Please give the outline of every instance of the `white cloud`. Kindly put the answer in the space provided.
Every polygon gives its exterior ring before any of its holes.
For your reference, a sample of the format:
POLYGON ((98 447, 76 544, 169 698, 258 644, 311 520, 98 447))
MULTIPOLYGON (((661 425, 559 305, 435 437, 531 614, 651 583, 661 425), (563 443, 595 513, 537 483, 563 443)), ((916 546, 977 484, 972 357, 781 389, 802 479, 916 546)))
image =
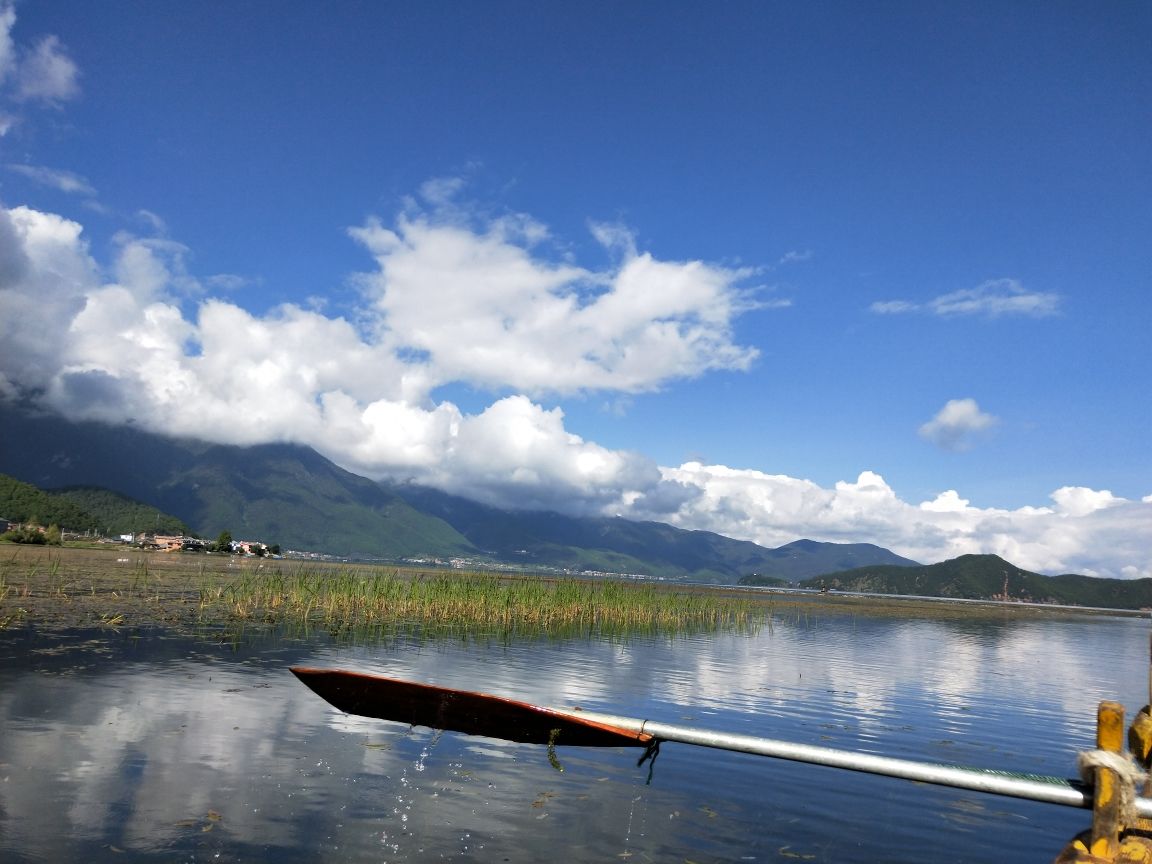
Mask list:
POLYGON ((997 554, 1025 569, 1052 574, 1071 572, 1119 578, 1152 577, 1152 556, 1148 551, 1152 533, 1152 502, 1126 500, 1088 489, 1060 490, 1052 495, 1058 507, 1024 507, 1012 510, 973 507, 952 489, 918 505, 901 500, 878 473, 862 472, 855 482, 840 481, 830 490, 807 480, 721 466, 687 463, 677 468, 661 469, 665 480, 679 482, 697 494, 687 495, 675 515, 661 514, 660 519, 686 528, 705 529, 772 547, 800 538, 837 542, 872 542, 927 564, 966 554, 997 554), (1067 506, 1069 501, 1096 502, 1093 508, 1067 506))
POLYGON ((119 249, 114 264, 114 272, 118 283, 130 289, 142 300, 149 298, 165 298, 179 296, 198 296, 204 292, 200 282, 188 272, 187 261, 191 253, 183 244, 161 237, 141 237, 125 232, 118 232, 113 239, 119 249))
POLYGON ((787 252, 779 259, 778 264, 800 263, 808 261, 812 259, 814 255, 813 251, 809 249, 803 250, 791 250, 787 252))
POLYGON ((456 195, 460 193, 466 184, 463 178, 457 177, 441 177, 431 179, 422 184, 420 188, 420 196, 433 205, 442 206, 451 205, 456 195))
POLYGON ((17 21, 15 3, 10 0, 0 0, 0 137, 4 137, 22 118, 20 110, 7 110, 3 103, 39 104, 54 107, 78 95, 79 68, 69 57, 55 35, 43 36, 30 51, 16 43, 12 33, 17 21))
POLYGON ((904 300, 878 301, 870 304, 870 310, 878 314, 900 314, 924 312, 943 317, 968 316, 983 316, 991 318, 1006 316, 1047 317, 1057 313, 1060 299, 1056 293, 1028 292, 1016 279, 1002 278, 985 281, 974 288, 962 289, 939 296, 923 304, 904 300))
POLYGON ((957 451, 965 450, 971 447, 976 436, 996 425, 999 421, 995 416, 982 412, 975 400, 970 398, 949 400, 933 418, 918 428, 920 436, 946 450, 957 451))
POLYGON ((633 232, 625 226, 618 223, 608 223, 592 222, 588 227, 594 237, 605 249, 617 252, 625 258, 634 258, 637 254, 637 249, 633 232))
POLYGON ((409 224, 399 234, 377 224, 362 232, 387 267, 387 279, 374 290, 367 327, 288 304, 259 317, 219 298, 197 302, 195 318, 185 318, 179 301, 203 289, 187 272, 188 249, 169 239, 116 235, 110 279, 102 276, 75 222, 22 207, 0 212, 0 239, 8 269, 0 274, 0 338, 13 349, 0 354, 5 393, 21 387, 42 392, 47 402, 67 415, 115 421, 132 418, 144 428, 235 443, 285 439, 309 444, 350 468, 372 476, 410 477, 498 502, 594 509, 619 499, 628 489, 659 483, 657 467, 640 456, 608 450, 565 431, 560 409, 547 410, 524 396, 499 397, 486 409, 467 417, 454 404, 432 400, 434 388, 455 379, 504 388, 624 390, 653 386, 672 377, 745 361, 749 353, 727 342, 722 334, 740 305, 731 295, 734 274, 695 262, 677 265, 640 254, 606 277, 540 260, 524 243, 541 234, 529 219, 502 219, 483 234, 453 225, 409 224), (601 335, 621 342, 607 361, 578 357, 601 335), (508 334, 509 347, 485 341, 496 326, 508 334), (603 287, 582 298, 574 295, 588 283, 603 287))
POLYGON ((16 49, 11 33, 16 21, 15 4, 11 2, 1 2, 0 7, 0 84, 1 86, 16 67, 16 49))
POLYGON ((732 342, 732 320, 754 305, 739 285, 752 271, 728 269, 698 261, 664 262, 634 250, 622 231, 598 226, 594 235, 623 253, 623 260, 611 270, 594 272, 567 262, 553 262, 533 251, 548 235, 541 225, 524 217, 489 219, 477 228, 461 224, 458 209, 402 215, 394 230, 373 219, 350 233, 375 256, 380 270, 359 280, 375 310, 380 341, 396 353, 411 352, 424 357, 435 381, 464 381, 492 389, 508 387, 532 394, 611 389, 626 392, 653 390, 673 379, 696 376, 715 369, 746 369, 757 356, 756 350, 732 342))
POLYGON ((870 310, 879 314, 899 314, 909 312, 917 311, 920 307, 916 304, 905 301, 878 301, 870 304, 870 310))
POLYGON ((9 164, 5 166, 8 170, 18 173, 43 185, 70 194, 76 194, 84 196, 96 196, 96 191, 85 178, 72 172, 25 164, 9 164))
POLYGON ((41 39, 33 50, 21 58, 17 74, 17 98, 24 101, 33 100, 53 104, 73 98, 79 94, 78 68, 68 56, 56 36, 50 35, 41 39))
MULTIPOLYGON (((1068 487, 1053 492, 1054 506, 1008 510, 975 507, 952 489, 920 504, 903 501, 878 473, 867 471, 827 489, 809 480, 696 462, 664 469, 640 454, 610 449, 569 432, 561 409, 543 405, 523 393, 602 390, 616 397, 713 368, 742 368, 752 353, 729 340, 727 327, 747 302, 734 285, 742 273, 698 262, 662 262, 645 253, 630 255, 606 273, 549 261, 533 250, 547 233, 529 219, 488 220, 481 230, 409 216, 393 230, 376 222, 355 231, 378 259, 380 271, 366 279, 368 306, 354 322, 287 304, 259 317, 222 298, 201 298, 199 284, 187 271, 188 250, 174 240, 119 235, 107 273, 96 265, 77 222, 19 206, 0 214, 0 393, 39 392, 44 403, 69 416, 121 422, 131 418, 142 428, 240 445, 275 440, 310 445, 342 466, 367 476, 414 480, 498 505, 650 518, 774 546, 803 537, 840 542, 873 542, 928 563, 968 552, 994 552, 1029 570, 1152 577, 1152 497, 1136 503, 1099 490, 1068 487), (473 414, 435 396, 437 387, 455 381, 506 390, 473 414)), ((955 400, 932 421, 934 437, 957 444, 994 422, 971 400, 955 400)))
POLYGON ((963 289, 935 298, 929 305, 935 314, 943 316, 981 314, 990 317, 998 317, 1004 315, 1022 315, 1042 318, 1056 313, 1059 302, 1058 295, 1051 293, 1029 292, 1015 279, 998 279, 987 281, 973 289, 963 289))
POLYGON ((6 390, 18 384, 26 388, 44 388, 67 362, 72 349, 69 334, 70 323, 83 309, 87 301, 87 292, 98 285, 96 267, 80 237, 82 228, 78 223, 24 207, 0 210, 0 281, 0 368, 0 378, 8 382, 6 390))
POLYGON ((1108 490, 1094 490, 1084 487, 1062 487, 1050 495, 1056 503, 1060 513, 1076 517, 1085 516, 1097 511, 1124 504, 1124 500, 1115 496, 1108 490))

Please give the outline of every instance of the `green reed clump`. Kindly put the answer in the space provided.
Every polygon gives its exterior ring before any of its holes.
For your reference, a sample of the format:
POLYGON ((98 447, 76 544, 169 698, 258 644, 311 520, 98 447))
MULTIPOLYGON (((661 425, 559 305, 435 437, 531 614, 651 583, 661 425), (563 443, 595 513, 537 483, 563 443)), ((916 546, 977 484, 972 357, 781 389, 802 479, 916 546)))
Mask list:
POLYGON ((9 600, 10 595, 16 596, 16 589, 7 581, 7 572, 8 568, 7 561, 0 574, 0 630, 3 630, 21 620, 25 610, 13 607, 9 600))
POLYGON ((768 608, 743 599, 706 595, 652 584, 604 580, 526 578, 484 573, 459 572, 403 574, 395 570, 300 570, 290 574, 279 571, 245 574, 226 587, 201 592, 201 615, 211 616, 223 611, 232 619, 280 622, 322 623, 335 629, 401 623, 532 632, 579 629, 590 632, 645 631, 674 632, 688 629, 751 628, 758 625, 768 608))

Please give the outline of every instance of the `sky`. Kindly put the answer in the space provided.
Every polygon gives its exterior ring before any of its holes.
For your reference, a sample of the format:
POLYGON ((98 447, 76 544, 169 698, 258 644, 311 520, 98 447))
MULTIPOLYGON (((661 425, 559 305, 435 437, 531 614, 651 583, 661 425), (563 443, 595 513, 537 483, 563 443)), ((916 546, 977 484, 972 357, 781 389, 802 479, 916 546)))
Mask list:
POLYGON ((286 441, 310 446, 346 469, 374 478, 422 483, 495 505, 654 520, 776 546, 798 539, 875 543, 927 564, 968 553, 994 553, 1035 572, 1152 577, 1152 285, 1152 6, 1134 3, 666 3, 116 2, 0 2, 0 393, 64 415, 235 444, 286 441))

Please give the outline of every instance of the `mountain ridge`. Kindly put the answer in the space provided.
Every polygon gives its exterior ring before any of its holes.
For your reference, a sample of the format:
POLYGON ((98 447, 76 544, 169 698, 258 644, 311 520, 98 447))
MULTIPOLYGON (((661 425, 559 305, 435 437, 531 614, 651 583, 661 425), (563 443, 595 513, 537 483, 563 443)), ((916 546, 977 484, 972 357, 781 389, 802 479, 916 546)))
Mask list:
MULTIPOLYGON (((858 566, 869 563, 918 564, 872 544, 836 544, 802 539, 775 549, 706 531, 683 529, 663 523, 628 520, 618 517, 574 517, 547 511, 506 511, 423 486, 402 483, 392 487, 413 506, 444 519, 475 544, 501 558, 546 561, 555 567, 564 560, 565 550, 580 548, 614 553, 618 566, 643 558, 658 576, 692 572, 698 580, 736 582, 750 574, 786 583, 850 565, 858 566), (653 538, 661 540, 659 548, 653 549, 653 538)), ((634 572, 617 566, 615 572, 634 572)))
POLYGON ((1070 574, 1050 576, 1025 570, 995 554, 968 554, 931 565, 901 566, 877 565, 831 573, 801 581, 802 587, 901 595, 1012 601, 1125 609, 1142 609, 1152 607, 1152 579, 1121 580, 1070 574))
POLYGON ((340 468, 311 449, 283 443, 234 446, 181 438, 169 438, 133 428, 87 421, 76 424, 50 415, 33 415, 0 405, 0 427, 5 431, 0 446, 0 472, 45 489, 72 486, 100 486, 177 516, 203 537, 213 537, 226 529, 239 538, 249 535, 285 546, 353 557, 398 557, 419 554, 432 545, 446 555, 475 553, 471 544, 440 520, 420 514, 379 484, 340 468))
POLYGON ((73 422, 51 415, 30 413, 0 402, 0 471, 40 487, 98 486, 149 504, 181 519, 204 538, 227 530, 238 538, 261 540, 290 548, 358 558, 396 560, 414 557, 466 558, 480 565, 502 561, 531 569, 592 570, 714 583, 734 583, 751 572, 786 582, 844 567, 844 563, 916 563, 869 544, 837 544, 808 541, 775 549, 705 531, 692 531, 657 522, 636 522, 616 517, 574 517, 552 512, 505 511, 425 487, 376 482, 343 470, 309 447, 284 443, 235 446, 161 436, 128 426, 111 426, 93 421, 73 422), (857 556, 867 547, 872 557, 862 560, 857 556))

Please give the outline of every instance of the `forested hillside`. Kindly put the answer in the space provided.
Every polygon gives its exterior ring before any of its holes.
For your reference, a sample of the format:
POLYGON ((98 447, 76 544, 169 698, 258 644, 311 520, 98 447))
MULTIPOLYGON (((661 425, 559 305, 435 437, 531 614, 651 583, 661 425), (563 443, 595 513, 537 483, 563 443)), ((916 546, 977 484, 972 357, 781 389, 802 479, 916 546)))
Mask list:
POLYGON ((186 534, 188 529, 182 521, 155 508, 109 490, 91 487, 74 487, 55 490, 45 490, 0 473, 0 518, 19 523, 32 523, 44 526, 56 525, 63 530, 80 533, 91 532, 107 536, 145 531, 172 534, 186 534))
POLYGON ((156 508, 116 492, 98 487, 77 486, 50 490, 46 493, 51 497, 69 501, 95 518, 98 523, 98 530, 107 535, 147 532, 171 535, 189 535, 189 527, 177 517, 161 512, 156 508))
POLYGON ((830 574, 801 582, 803 586, 878 593, 974 599, 996 599, 1126 609, 1152 608, 1152 579, 1127 580, 1111 579, 1072 574, 1049 576, 1026 571, 995 555, 965 555, 941 563, 925 566, 869 566, 830 574))

